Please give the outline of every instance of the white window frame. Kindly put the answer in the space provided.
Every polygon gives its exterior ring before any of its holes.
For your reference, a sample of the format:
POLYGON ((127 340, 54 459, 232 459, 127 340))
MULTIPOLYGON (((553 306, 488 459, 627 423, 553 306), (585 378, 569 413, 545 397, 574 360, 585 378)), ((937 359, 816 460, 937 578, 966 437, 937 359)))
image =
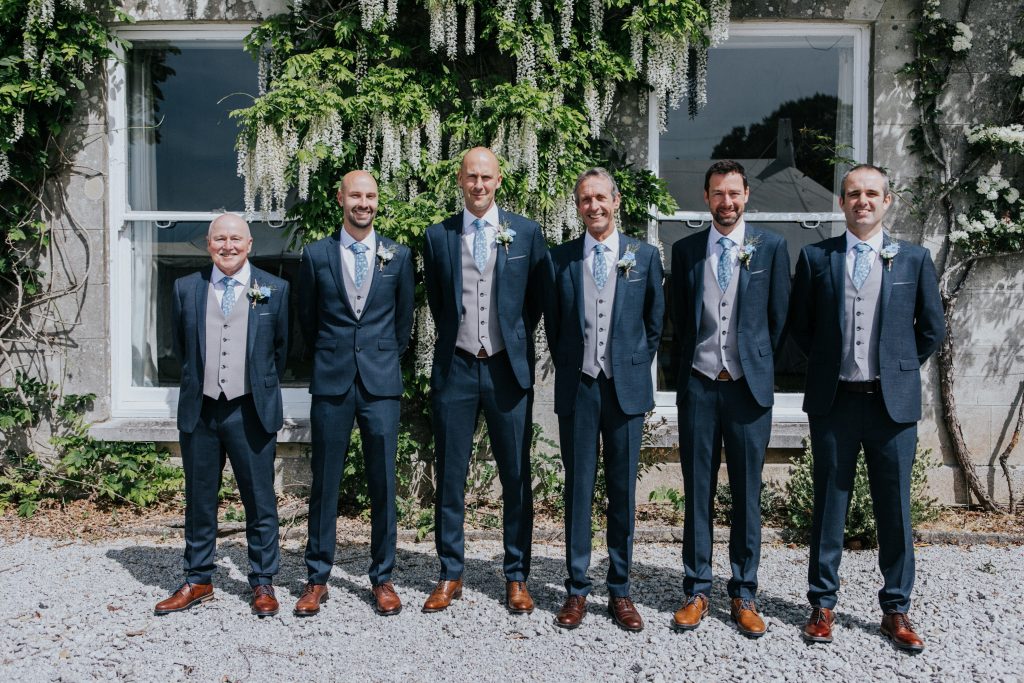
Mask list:
MULTIPOLYGON (((766 46, 764 38, 779 38, 780 44, 791 45, 793 37, 826 38, 853 37, 852 148, 848 155, 859 163, 867 161, 869 112, 869 90, 871 30, 869 25, 846 23, 759 22, 731 22, 729 42, 742 41, 747 38, 759 38, 758 47, 766 46)), ((792 213, 747 212, 744 217, 752 223, 791 222, 804 222, 809 228, 825 222, 846 222, 842 212, 822 213, 801 212, 792 213)), ((802 409, 803 393, 776 393, 773 411, 773 422, 806 422, 806 417, 802 409)), ((658 100, 652 93, 648 108, 648 168, 658 177, 660 168, 660 135, 657 118, 658 100)), ((678 211, 671 214, 657 213, 649 228, 648 241, 659 246, 659 221, 699 222, 708 223, 711 219, 710 212, 678 211)), ((655 415, 676 422, 676 392, 655 390, 655 415)), ((652 375, 657 388, 657 362, 652 365, 652 375)))
MULTIPOLYGON (((132 244, 127 226, 133 221, 210 222, 221 214, 217 212, 133 211, 128 202, 128 128, 126 54, 119 48, 107 63, 108 177, 107 191, 109 250, 110 295, 109 302, 110 317, 111 417, 165 419, 175 417, 179 392, 177 387, 132 387, 131 346, 132 323, 130 298, 132 269, 132 244)), ((165 24, 132 26, 117 29, 117 35, 135 44, 164 41, 183 42, 237 43, 241 51, 243 38, 255 27, 255 23, 219 23, 215 24, 191 24, 178 26, 165 24)), ((286 418, 303 419, 309 416, 310 397, 307 388, 283 388, 284 414, 286 418)), ((281 221, 282 215, 269 215, 269 221, 281 221)))

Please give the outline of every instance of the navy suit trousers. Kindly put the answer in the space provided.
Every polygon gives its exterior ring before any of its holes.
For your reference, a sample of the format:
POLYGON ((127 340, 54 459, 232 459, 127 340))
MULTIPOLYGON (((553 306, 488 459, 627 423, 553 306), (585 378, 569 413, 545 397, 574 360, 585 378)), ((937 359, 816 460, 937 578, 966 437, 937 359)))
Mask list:
POLYGON ((395 466, 400 405, 399 397, 380 397, 369 394, 358 377, 347 393, 339 396, 314 395, 311 402, 312 478, 308 524, 308 537, 305 555, 309 581, 316 584, 326 584, 334 563, 338 498, 353 424, 359 427, 371 506, 371 532, 369 578, 373 586, 390 580, 395 561, 397 534, 396 483, 395 466))
POLYGON ((507 353, 502 352, 485 359, 477 359, 456 351, 444 386, 432 394, 436 467, 435 544, 441 567, 439 576, 443 580, 461 579, 464 569, 464 530, 465 488, 478 414, 483 411, 503 493, 504 573, 507 581, 525 581, 529 575, 533 516, 530 461, 532 390, 523 390, 515 377, 507 353))
POLYGON ((592 586, 588 573, 591 557, 591 516, 600 438, 602 446, 608 502, 607 519, 607 541, 609 560, 607 583, 609 594, 614 597, 627 597, 631 593, 629 580, 634 534, 635 489, 644 415, 626 415, 620 408, 613 381, 600 372, 597 379, 584 375, 580 377, 573 414, 558 416, 562 456, 565 473, 565 516, 566 562, 569 576, 565 583, 569 595, 588 595, 592 586))
POLYGON ((192 433, 180 432, 180 442, 186 494, 184 567, 188 583, 210 584, 214 567, 217 522, 218 496, 225 453, 230 460, 246 516, 246 531, 250 569, 248 579, 251 586, 270 584, 279 567, 278 521, 276 496, 274 488, 274 464, 277 434, 264 431, 250 393, 232 400, 203 398, 198 422, 192 433))
POLYGON ((761 544, 760 494, 764 461, 771 430, 771 408, 758 405, 745 380, 717 381, 691 374, 678 408, 680 441, 680 455, 684 485, 685 507, 683 557, 685 573, 684 592, 689 596, 700 594, 710 596, 713 575, 711 565, 715 495, 723 445, 733 504, 729 551, 732 575, 727 586, 729 597, 751 599, 756 596, 761 544))
POLYGON ((843 548, 845 525, 859 452, 863 446, 878 534, 878 560, 883 579, 883 587, 878 596, 883 612, 908 612, 914 580, 915 565, 910 516, 910 481, 917 440, 917 423, 897 423, 890 418, 881 393, 864 394, 847 392, 840 389, 837 393, 831 411, 825 415, 809 415, 809 421, 813 454, 814 510, 810 550, 808 599, 811 605, 832 609, 836 605, 839 586, 838 572, 843 548))

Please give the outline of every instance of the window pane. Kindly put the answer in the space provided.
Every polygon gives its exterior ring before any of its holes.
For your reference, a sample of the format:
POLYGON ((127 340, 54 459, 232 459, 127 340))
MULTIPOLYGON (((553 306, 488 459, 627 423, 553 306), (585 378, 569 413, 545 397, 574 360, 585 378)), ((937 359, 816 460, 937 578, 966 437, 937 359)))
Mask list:
MULTIPOLYGON (((798 36, 782 38, 738 37, 709 52, 707 85, 708 105, 691 121, 684 107, 669 111, 668 130, 659 137, 660 174, 683 210, 703 210, 703 178, 711 159, 736 159, 745 166, 752 191, 747 211, 782 212, 827 212, 836 210, 834 191, 841 171, 827 162, 835 152, 813 148, 821 142, 815 134, 826 136, 831 147, 852 145, 853 37, 798 36)), ((839 147, 845 156, 850 156, 849 147, 839 147)))
MULTIPOLYGON (((697 227, 690 227, 685 223, 673 221, 659 222, 658 233, 665 258, 665 273, 666 317, 657 363, 657 391, 676 392, 679 369, 679 350, 676 346, 676 336, 669 313, 675 304, 672 298, 671 252, 675 242, 707 228, 709 223, 704 223, 697 227)), ((808 228, 798 223, 758 222, 758 226, 782 235, 787 242, 792 271, 795 267, 800 250, 805 246, 842 233, 845 229, 843 222, 823 223, 813 228, 808 228)), ((806 362, 791 340, 787 340, 775 358, 776 392, 803 392, 806 362)))
POLYGON ((257 92, 257 65, 238 42, 221 44, 180 42, 171 44, 140 43, 130 51, 128 61, 129 141, 129 202, 132 209, 138 211, 243 211, 243 184, 236 172, 235 142, 238 131, 237 122, 228 116, 230 111, 248 105, 257 92))
MULTIPOLYGON (((173 285, 176 279, 211 266, 211 260, 206 248, 207 223, 179 222, 167 228, 158 228, 153 222, 131 222, 130 227, 133 253, 132 266, 132 386, 177 386, 180 381, 180 367, 173 354, 172 339, 172 307, 173 285)), ((250 223, 254 241, 250 261, 256 266, 293 283, 299 264, 299 255, 288 249, 289 236, 286 228, 274 228, 264 223, 250 223)), ((295 287, 290 287, 290 344, 284 386, 308 386, 311 367, 295 319, 295 287)))

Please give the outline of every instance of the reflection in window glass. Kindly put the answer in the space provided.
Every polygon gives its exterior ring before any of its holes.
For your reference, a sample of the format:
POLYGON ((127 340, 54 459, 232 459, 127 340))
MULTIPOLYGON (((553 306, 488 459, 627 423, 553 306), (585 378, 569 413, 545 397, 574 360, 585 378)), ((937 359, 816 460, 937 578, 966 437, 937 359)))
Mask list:
MULTIPOLYGON (((130 227, 133 249, 131 290, 132 294, 132 386, 177 386, 180 380, 180 368, 173 354, 172 337, 172 301, 174 280, 184 276, 211 267, 211 259, 206 249, 207 223, 179 222, 168 228, 157 228, 153 222, 131 222, 130 227)), ((250 224, 254 240, 250 260, 252 264, 292 283, 298 271, 299 256, 288 251, 289 236, 287 230, 256 222, 250 224)), ((285 386, 307 386, 310 375, 310 369, 295 319, 295 287, 290 287, 290 338, 285 386)))
POLYGON ((236 174, 235 142, 239 128, 228 112, 248 105, 257 92, 257 65, 238 42, 221 44, 180 42, 172 44, 139 43, 130 51, 128 59, 129 143, 129 204, 134 211, 243 211, 243 182, 236 174))
MULTIPOLYGON (((657 391, 676 392, 680 361, 675 331, 668 313, 674 304, 672 293, 671 253, 674 242, 709 228, 706 222, 698 227, 689 227, 686 223, 671 221, 660 222, 658 232, 665 259, 665 281, 666 313, 661 344, 657 359, 657 391)), ((758 222, 758 227, 778 233, 786 238, 792 271, 795 267, 800 250, 805 246, 842 233, 846 229, 843 223, 823 223, 813 228, 808 228, 798 223, 758 222)), ((803 392, 806 361, 791 340, 787 340, 775 358, 775 383, 777 392, 803 392)))
POLYGON ((747 211, 774 212, 828 212, 836 210, 834 193, 843 170, 828 163, 834 151, 820 148, 821 135, 828 139, 825 146, 849 153, 852 137, 853 36, 796 36, 784 38, 737 37, 708 53, 708 104, 692 121, 684 108, 670 111, 668 129, 659 139, 659 171, 683 211, 704 211, 702 199, 704 173, 710 159, 735 159, 745 165, 752 190, 747 211))

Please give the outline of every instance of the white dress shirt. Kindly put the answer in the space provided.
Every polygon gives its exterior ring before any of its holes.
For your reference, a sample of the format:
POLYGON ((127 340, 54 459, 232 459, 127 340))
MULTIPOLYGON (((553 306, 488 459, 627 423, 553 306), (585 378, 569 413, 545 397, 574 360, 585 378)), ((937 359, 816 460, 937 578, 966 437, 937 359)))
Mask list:
POLYGON ((371 284, 376 262, 376 241, 375 232, 372 228, 367 236, 362 240, 357 240, 342 227, 341 233, 340 246, 343 271, 355 282, 355 253, 350 249, 352 245, 358 241, 367 247, 365 254, 368 267, 366 283, 371 284))
MULTIPOLYGON (((488 246, 488 259, 490 259, 490 253, 495 245, 495 237, 499 224, 499 210, 496 204, 492 204, 490 208, 481 219, 485 222, 485 226, 484 231, 487 238, 488 246)), ((468 245, 470 253, 474 253, 474 242, 476 227, 472 224, 479 218, 472 214, 468 209, 464 209, 463 214, 463 226, 462 239, 468 245)))
POLYGON ((616 264, 619 259, 619 233, 616 229, 604 241, 599 241, 592 236, 589 232, 585 232, 584 243, 584 266, 592 275, 594 271, 595 247, 600 244, 605 247, 605 262, 607 279, 611 279, 616 264))
POLYGON ((848 230, 846 232, 846 248, 847 252, 846 256, 847 270, 850 277, 853 277, 856 254, 855 246, 863 241, 871 247, 871 251, 867 254, 869 266, 869 273, 873 266, 877 256, 881 251, 883 244, 884 233, 881 229, 872 237, 867 240, 861 240, 848 230))
MULTIPOLYGON (((234 289, 236 306, 244 296, 246 291, 251 284, 251 268, 247 258, 242 266, 234 275, 230 276, 235 280, 234 289)), ((213 283, 214 291, 218 304, 222 304, 225 289, 225 285, 221 282, 225 275, 216 265, 213 265, 211 276, 211 282, 213 283)))
POLYGON ((744 245, 745 231, 745 222, 741 217, 729 235, 723 235, 712 222, 708 237, 707 257, 710 262, 714 276, 718 279, 718 268, 723 250, 722 245, 718 243, 723 236, 733 241, 734 245, 728 258, 730 269, 735 269, 739 261, 738 257, 740 248, 744 245))

